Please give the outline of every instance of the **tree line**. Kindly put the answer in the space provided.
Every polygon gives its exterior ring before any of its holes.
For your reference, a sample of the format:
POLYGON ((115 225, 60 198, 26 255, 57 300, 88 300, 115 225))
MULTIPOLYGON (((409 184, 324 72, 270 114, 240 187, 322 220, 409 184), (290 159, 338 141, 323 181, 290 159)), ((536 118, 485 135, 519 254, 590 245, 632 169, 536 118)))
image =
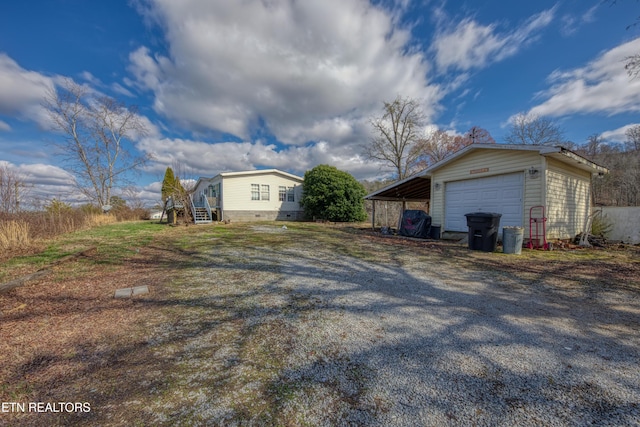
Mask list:
MULTIPOLYGON (((133 157, 126 146, 134 138, 146 134, 145 123, 133 108, 92 92, 68 80, 58 92, 52 90, 44 101, 53 126, 63 136, 57 144, 69 170, 73 173, 76 187, 99 209, 122 203, 119 198, 113 199, 112 189, 127 182, 127 176, 151 160, 150 156, 133 157)), ((341 194, 351 201, 354 195, 366 194, 392 181, 402 179, 439 161, 473 143, 496 143, 488 131, 479 126, 474 126, 461 135, 430 127, 418 101, 408 97, 397 96, 395 100, 383 103, 381 115, 370 120, 373 138, 362 147, 365 157, 389 168, 393 172, 387 181, 354 184, 339 173, 323 171, 324 176, 330 176, 336 187, 334 195, 341 194)), ((566 140, 560 127, 549 118, 520 114, 512 119, 511 127, 503 142, 512 144, 561 145, 609 169, 610 173, 594 181, 593 189, 594 203, 603 205, 640 206, 640 125, 629 127, 624 143, 614 143, 603 139, 601 135, 592 135, 582 146, 566 140)), ((19 174, 0 164, 0 212, 11 213, 21 210, 20 201, 27 187, 19 174)), ((168 195, 186 197, 187 193, 169 167, 164 181, 161 198, 165 201, 168 195)), ((351 206, 349 201, 340 216, 336 214, 342 208, 333 206, 322 217, 336 221, 340 217, 350 221, 363 216, 359 205, 351 206)), ((319 196, 302 200, 310 207, 323 198, 319 196)), ((320 216, 318 208, 314 207, 310 216, 320 216)))
MULTIPOLYGON (((474 126, 462 135, 457 135, 425 126, 425 116, 417 100, 399 95, 394 101, 384 102, 381 115, 370 120, 374 136, 363 148, 363 154, 367 159, 377 161, 392 174, 386 182, 363 182, 369 191, 374 191, 391 182, 405 178, 443 159, 461 149, 473 143, 496 143, 488 131, 478 126, 474 126)), ((573 151, 594 162, 609 169, 610 173, 593 180, 593 199, 595 204, 618 206, 640 206, 640 125, 631 126, 626 132, 626 140, 621 143, 606 140, 599 134, 590 136, 584 144, 577 144, 566 139, 563 130, 550 118, 521 113, 512 118, 509 131, 503 141, 507 144, 542 145, 558 145, 573 151)))

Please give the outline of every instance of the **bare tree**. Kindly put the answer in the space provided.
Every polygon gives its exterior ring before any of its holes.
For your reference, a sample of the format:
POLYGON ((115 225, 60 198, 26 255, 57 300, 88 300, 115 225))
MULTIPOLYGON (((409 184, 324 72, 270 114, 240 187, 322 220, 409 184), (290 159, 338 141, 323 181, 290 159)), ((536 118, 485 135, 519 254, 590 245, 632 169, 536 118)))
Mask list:
POLYGON ((495 143, 495 141, 489 132, 485 129, 477 126, 474 126, 466 132, 463 138, 464 138, 463 145, 465 146, 474 143, 495 143))
POLYGON ((505 141, 510 144, 547 145, 562 144, 564 139, 562 130, 550 119, 535 115, 520 113, 515 116, 512 123, 509 134, 505 137, 505 141))
POLYGON ((26 186, 24 179, 19 172, 9 167, 9 165, 4 164, 0 164, 0 212, 5 213, 18 213, 21 209, 21 203, 24 198, 26 186))
POLYGON ((469 145, 475 143, 495 143, 495 141, 491 136, 488 131, 480 127, 474 126, 462 136, 458 135, 452 135, 442 130, 436 130, 430 133, 424 138, 420 139, 417 145, 418 155, 417 167, 421 168, 425 168, 439 161, 469 145))
POLYGON ((140 195, 140 189, 134 186, 128 186, 122 189, 122 193, 124 198, 127 202, 127 206, 128 206, 132 209, 146 209, 145 203, 142 199, 140 195))
POLYGON ((443 159, 454 152, 463 147, 463 138, 454 136, 449 134, 445 131, 441 130, 434 130, 428 134, 428 136, 420 140, 418 145, 419 157, 418 163, 420 168, 427 167, 443 159))
POLYGON ((364 148, 367 158, 381 161, 394 168, 398 179, 406 178, 419 155, 416 144, 419 138, 419 134, 425 118, 424 114, 417 100, 399 96, 392 102, 384 102, 384 113, 381 117, 370 120, 375 135, 364 148))
POLYGON ((627 138, 625 144, 627 150, 634 152, 640 152, 640 125, 636 125, 626 130, 625 134, 627 138))
POLYGON ((577 152, 596 162, 609 168, 610 173, 593 180, 593 195, 595 204, 622 206, 640 206, 640 151, 635 149, 630 135, 625 145, 605 141, 598 133, 590 136, 585 144, 578 148, 577 152))
POLYGON ((602 144, 606 143, 603 137, 599 134, 591 134, 587 139, 587 143, 583 147, 582 151, 585 155, 587 157, 592 160, 597 158, 601 151, 602 144))
POLYGON ((59 90, 52 89, 47 94, 43 103, 48 113, 54 128, 63 135, 62 141, 57 144, 70 172, 74 175, 75 183, 78 189, 94 203, 102 207, 111 204, 112 189, 122 182, 126 182, 127 173, 135 171, 150 159, 150 155, 135 155, 126 148, 126 144, 134 138, 145 135, 147 131, 144 123, 134 107, 129 107, 109 97, 96 95, 87 88, 67 79, 59 90))

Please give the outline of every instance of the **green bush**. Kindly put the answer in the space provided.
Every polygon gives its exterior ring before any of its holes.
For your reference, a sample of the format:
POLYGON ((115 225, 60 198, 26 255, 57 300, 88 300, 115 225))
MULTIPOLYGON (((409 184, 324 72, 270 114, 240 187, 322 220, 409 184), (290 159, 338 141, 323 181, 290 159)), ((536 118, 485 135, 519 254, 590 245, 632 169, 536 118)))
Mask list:
POLYGON ((367 216, 364 206, 365 189, 353 176, 334 167, 326 165, 319 165, 305 173, 303 185, 303 195, 301 203, 305 211, 305 215, 310 219, 322 219, 337 222, 351 222, 364 221, 367 216))

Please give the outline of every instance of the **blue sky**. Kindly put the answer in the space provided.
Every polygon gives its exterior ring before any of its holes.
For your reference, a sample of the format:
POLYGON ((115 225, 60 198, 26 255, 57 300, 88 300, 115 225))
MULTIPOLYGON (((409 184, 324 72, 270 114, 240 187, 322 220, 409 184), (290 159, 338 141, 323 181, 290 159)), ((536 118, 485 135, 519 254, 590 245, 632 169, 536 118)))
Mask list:
POLYGON ((379 165, 363 159, 361 145, 370 138, 369 118, 380 115, 383 101, 392 101, 398 94, 419 99, 431 125, 453 133, 462 133, 473 126, 485 127, 500 144, 508 131, 510 118, 519 113, 530 113, 556 120, 568 139, 580 145, 595 132, 612 141, 623 141, 626 127, 640 123, 640 79, 630 80, 624 69, 624 58, 640 51, 640 27, 626 28, 640 16, 640 5, 634 1, 604 2, 600 0, 529 1, 496 1, 324 0, 320 1, 266 0, 261 1, 159 0, 119 1, 111 0, 37 0, 0 3, 0 164, 18 170, 32 186, 31 197, 73 199, 71 180, 51 145, 58 136, 51 131, 40 103, 47 90, 67 78, 139 108, 139 113, 150 129, 148 136, 132 141, 135 150, 153 155, 155 159, 136 179, 138 195, 149 202, 159 199, 160 184, 165 168, 179 162, 190 177, 211 176, 224 171, 276 168, 300 175, 318 164, 331 164, 363 180, 383 176, 379 165))

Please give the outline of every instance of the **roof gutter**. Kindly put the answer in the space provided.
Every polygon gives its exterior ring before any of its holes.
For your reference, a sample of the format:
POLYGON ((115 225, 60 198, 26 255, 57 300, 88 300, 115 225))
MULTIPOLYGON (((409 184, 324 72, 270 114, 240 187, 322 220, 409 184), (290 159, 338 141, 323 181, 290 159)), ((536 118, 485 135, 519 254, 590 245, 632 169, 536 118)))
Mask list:
POLYGON ((609 174, 609 169, 605 167, 599 165, 577 154, 572 151, 560 146, 556 146, 554 147, 549 147, 541 150, 540 154, 544 156, 552 156, 555 154, 562 156, 570 163, 574 162, 581 166, 582 169, 590 170, 593 173, 600 175, 609 174))

